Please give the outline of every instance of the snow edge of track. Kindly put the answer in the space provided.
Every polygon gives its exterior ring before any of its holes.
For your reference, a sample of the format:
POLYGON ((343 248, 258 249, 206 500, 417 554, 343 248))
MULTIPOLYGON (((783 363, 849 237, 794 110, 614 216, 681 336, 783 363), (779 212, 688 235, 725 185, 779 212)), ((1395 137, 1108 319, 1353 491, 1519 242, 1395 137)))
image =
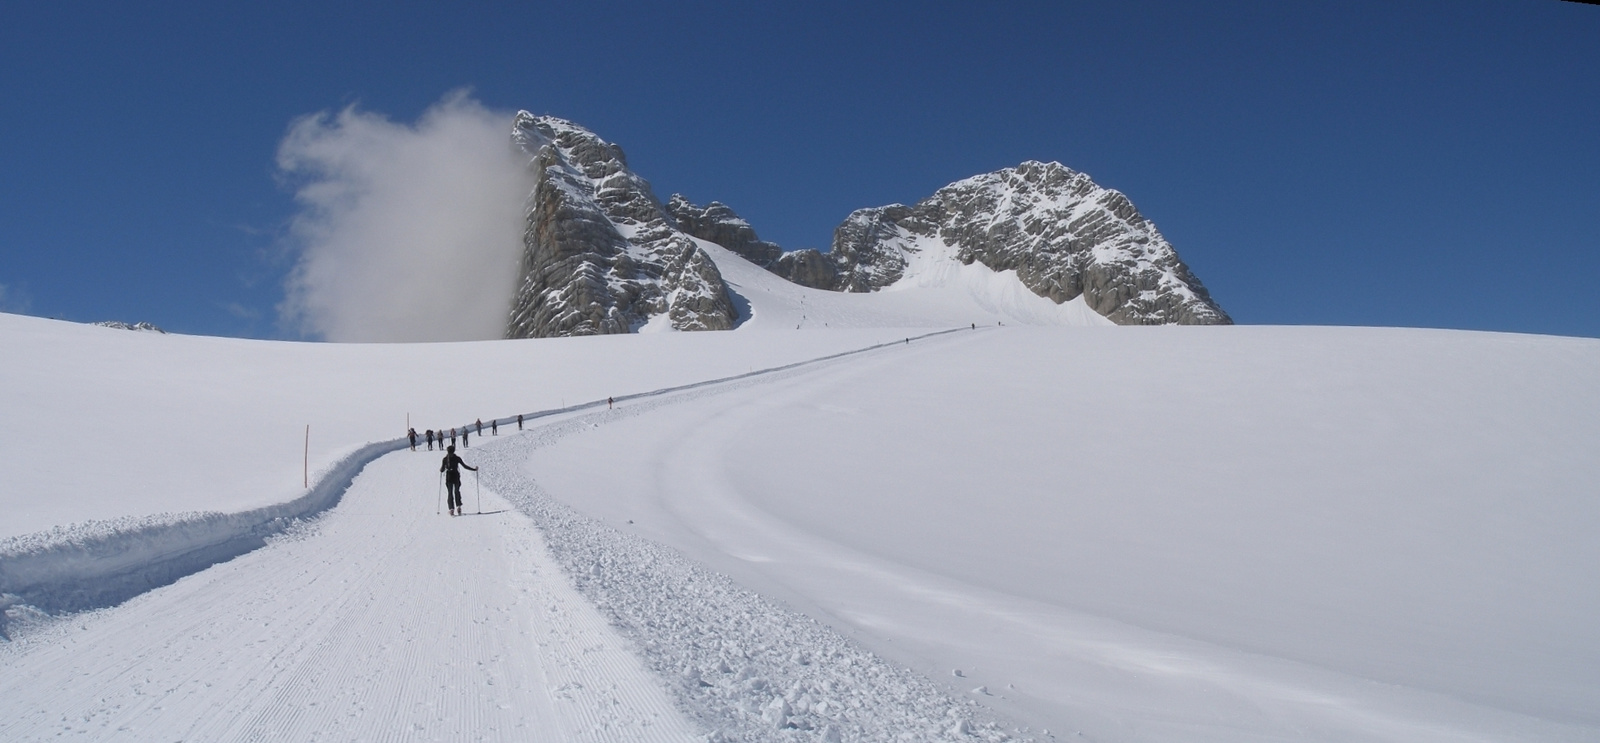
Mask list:
MULTIPOLYGON (((303 495, 287 502, 236 513, 204 512, 164 513, 74 524, 0 541, 0 612, 14 605, 24 605, 52 615, 114 606, 145 592, 265 546, 267 539, 336 505, 358 473, 376 458, 405 447, 404 439, 368 443, 343 456, 322 471, 303 495)), ((0 636, 6 636, 4 613, 0 614, 0 636)))
MULTIPOLYGON (((686 714, 709 730, 706 743, 777 743, 910 740, 1003 743, 1054 739, 1046 730, 1040 734, 1002 719, 971 696, 958 698, 921 675, 865 649, 821 621, 747 588, 671 548, 606 525, 553 498, 521 465, 532 450, 552 445, 573 433, 744 385, 737 384, 606 410, 551 423, 476 449, 484 485, 530 518, 544 536, 545 547, 573 585, 631 644, 643 663, 661 678, 686 714)), ((773 373, 746 385, 784 377, 773 373)))

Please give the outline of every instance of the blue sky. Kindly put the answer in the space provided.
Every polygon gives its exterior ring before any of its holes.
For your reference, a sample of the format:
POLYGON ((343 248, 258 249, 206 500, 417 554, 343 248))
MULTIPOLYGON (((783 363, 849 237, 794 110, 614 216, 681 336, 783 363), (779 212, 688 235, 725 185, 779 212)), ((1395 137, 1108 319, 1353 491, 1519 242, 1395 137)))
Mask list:
POLYGON ((1240 323, 1400 325, 1600 336, 1600 6, 1546 0, 1373 2, 878 3, 370 3, 136 4, 23 1, 4 10, 0 41, 0 309, 77 320, 145 320, 182 333, 296 338, 277 313, 295 256, 287 226, 296 206, 273 158, 295 117, 354 104, 406 123, 461 86, 492 110, 526 109, 573 119, 626 148, 632 165, 659 192, 730 203, 765 237, 789 248, 826 247, 833 228, 854 208, 918 200, 950 181, 1030 160, 1057 160, 1129 195, 1240 323))

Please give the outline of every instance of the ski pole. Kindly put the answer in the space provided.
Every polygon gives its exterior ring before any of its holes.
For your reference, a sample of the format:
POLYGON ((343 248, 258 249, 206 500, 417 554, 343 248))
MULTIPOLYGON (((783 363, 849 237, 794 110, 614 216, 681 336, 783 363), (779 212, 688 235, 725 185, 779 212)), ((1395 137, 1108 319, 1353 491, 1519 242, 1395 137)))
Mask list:
POLYGON ((474 472, 475 484, 475 488, 477 499, 477 513, 481 515, 481 485, 478 473, 477 471, 474 472))
POLYGON ((436 515, 441 514, 442 502, 443 478, 443 473, 441 472, 439 476, 439 481, 438 496, 436 499, 436 515))

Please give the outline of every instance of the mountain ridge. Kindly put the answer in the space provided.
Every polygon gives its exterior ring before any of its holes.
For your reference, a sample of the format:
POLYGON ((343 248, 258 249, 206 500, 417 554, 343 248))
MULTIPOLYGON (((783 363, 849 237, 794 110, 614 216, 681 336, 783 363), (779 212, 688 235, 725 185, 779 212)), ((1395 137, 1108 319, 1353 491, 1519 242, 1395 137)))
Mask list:
POLYGON ((729 330, 740 322, 735 303, 716 263, 694 240, 710 242, 801 287, 856 294, 939 285, 955 266, 980 264, 997 273, 1011 272, 1027 290, 1059 305, 1081 297, 1090 309, 1117 324, 1231 324, 1232 320, 1154 226, 1123 193, 1097 185, 1090 177, 1059 163, 1033 161, 956 181, 913 205, 896 204, 855 210, 835 230, 829 251, 789 250, 759 237, 752 225, 721 201, 699 206, 677 193, 662 204, 647 181, 629 169, 621 149, 571 121, 521 112, 517 115, 512 141, 529 158, 538 182, 527 203, 522 269, 506 328, 506 338, 635 332, 647 326, 687 330, 729 330))

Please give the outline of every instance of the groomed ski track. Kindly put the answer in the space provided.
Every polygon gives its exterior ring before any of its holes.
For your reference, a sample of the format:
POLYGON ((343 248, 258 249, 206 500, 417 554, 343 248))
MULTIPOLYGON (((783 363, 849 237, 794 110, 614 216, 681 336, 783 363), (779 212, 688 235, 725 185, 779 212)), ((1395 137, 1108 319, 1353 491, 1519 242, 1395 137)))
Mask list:
MULTIPOLYGON (((438 516, 437 453, 400 451, 398 441, 369 445, 349 487, 314 521, 294 522, 265 536, 245 529, 249 539, 265 545, 114 606, 44 621, 0 647, 0 739, 675 741, 711 739, 838 740, 975 734, 986 741, 1008 739, 999 727, 915 675, 856 648, 822 626, 750 593, 667 550, 611 531, 555 505, 517 475, 518 455, 539 436, 537 426, 522 437, 511 432, 462 453, 487 465, 485 482, 516 489, 506 498, 467 479, 467 517, 438 516), (666 668, 652 638, 628 632, 626 617, 686 584, 710 587, 711 605, 741 627, 750 663, 738 671, 738 692, 720 706, 695 703, 698 670, 666 668), (589 597, 603 578, 621 577, 623 599, 597 609, 562 571, 580 569, 573 556, 589 560, 589 597), (673 573, 675 582, 640 584, 640 566, 673 573), (563 544, 553 554, 545 539, 558 525, 563 544), (785 664, 810 671, 778 679, 785 664), (825 690, 841 692, 831 708, 821 701, 825 690), (814 657, 799 657, 786 646, 798 642, 814 657), (42 688, 61 690, 49 696, 23 692, 42 688)), ((809 367, 894 343, 772 369, 618 398, 618 403, 653 397, 667 404, 675 394, 802 373, 809 367)), ((581 411, 604 401, 544 412, 549 430, 601 424, 581 411)), ((663 616, 670 642, 718 636, 724 627, 699 627, 685 636, 679 618, 663 616)), ((65 554, 81 565, 96 562, 50 544, 32 554, 65 554)), ((142 536, 112 529, 103 544, 142 536)), ((77 584, 87 577, 67 569, 62 582, 77 584)))
POLYGON ((559 576, 531 522, 490 491, 483 494, 484 514, 453 518, 435 514, 437 457, 401 451, 369 464, 337 506, 318 520, 273 540, 268 546, 136 598, 121 607, 81 615, 19 642, 5 662, 4 699, 23 699, 23 687, 61 689, 45 707, 7 707, 0 733, 4 740, 82 739, 203 740, 383 740, 682 741, 694 736, 656 679, 643 668, 597 612, 559 576))

